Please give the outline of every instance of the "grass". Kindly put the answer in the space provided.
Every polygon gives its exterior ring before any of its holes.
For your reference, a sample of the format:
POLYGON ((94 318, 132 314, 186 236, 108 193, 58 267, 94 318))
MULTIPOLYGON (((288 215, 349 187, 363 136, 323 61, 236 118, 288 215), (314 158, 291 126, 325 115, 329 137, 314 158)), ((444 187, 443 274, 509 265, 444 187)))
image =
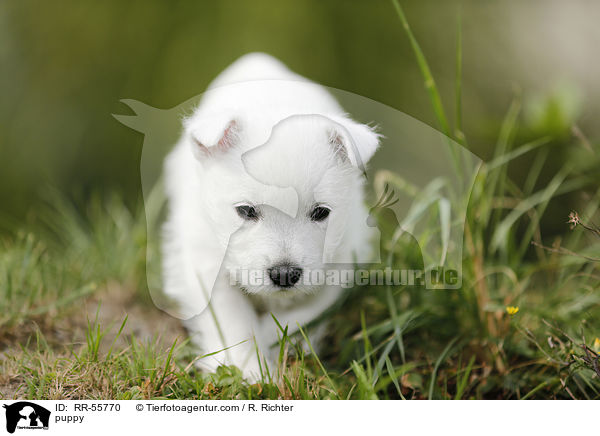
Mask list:
MULTIPOLYGON (((600 305, 600 237, 592 218, 599 216, 600 192, 593 180, 599 146, 581 135, 562 135, 558 145, 554 126, 536 130, 537 137, 525 139, 519 98, 510 106, 498 132, 494 156, 478 173, 468 207, 463 256, 463 288, 458 291, 429 291, 416 287, 389 287, 385 289, 354 289, 325 315, 330 325, 322 351, 314 352, 306 329, 291 337, 286 326, 277 325, 280 331, 279 358, 276 369, 263 366, 263 381, 251 385, 244 381, 238 368, 222 367, 212 374, 199 373, 192 363, 197 358, 178 323, 153 306, 146 287, 146 254, 152 266, 158 246, 146 236, 146 219, 142 205, 131 212, 117 195, 91 198, 81 210, 54 193, 45 210, 38 210, 38 225, 32 230, 17 229, 0 240, 0 398, 233 399, 535 399, 560 398, 599 399, 600 305), (545 236, 540 225, 552 203, 559 203, 567 196, 584 199, 576 220, 564 209, 564 232, 545 236), (549 181, 542 180, 542 168, 553 147, 563 145, 576 149, 549 181), (525 180, 518 184, 512 179, 511 164, 532 154, 533 163, 525 180), (299 340, 304 338, 312 352, 306 355, 299 340)), ((430 69, 398 1, 392 1, 411 43, 439 126, 451 136, 450 123, 430 69)), ((461 124, 460 33, 457 52, 454 139, 461 144, 468 144, 461 124)), ((442 232, 438 203, 425 204, 420 218, 431 224, 426 232, 442 232)), ((378 179, 415 197, 415 202, 424 201, 398 174, 382 173, 378 179)), ((386 258, 399 260, 410 248, 401 241, 387 248, 386 258)))

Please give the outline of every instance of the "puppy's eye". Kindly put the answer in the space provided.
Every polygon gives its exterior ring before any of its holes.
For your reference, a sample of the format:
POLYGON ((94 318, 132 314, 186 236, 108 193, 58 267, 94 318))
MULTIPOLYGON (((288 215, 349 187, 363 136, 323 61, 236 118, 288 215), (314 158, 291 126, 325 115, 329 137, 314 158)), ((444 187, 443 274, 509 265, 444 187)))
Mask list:
POLYGON ((313 221, 319 222, 325 220, 329 215, 331 211, 332 210, 327 207, 323 206, 315 206, 310 213, 310 219, 313 221))
POLYGON ((246 220, 257 221, 259 217, 259 214, 255 207, 248 205, 240 205, 236 207, 235 207, 237 214, 242 218, 246 220))

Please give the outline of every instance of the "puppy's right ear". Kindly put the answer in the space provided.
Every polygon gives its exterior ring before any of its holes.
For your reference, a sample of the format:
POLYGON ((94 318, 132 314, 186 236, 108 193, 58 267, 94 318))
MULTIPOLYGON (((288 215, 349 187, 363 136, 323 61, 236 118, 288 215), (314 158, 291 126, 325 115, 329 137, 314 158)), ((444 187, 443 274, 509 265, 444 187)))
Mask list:
POLYGON ((241 123, 238 118, 229 116, 208 116, 210 117, 194 118, 190 119, 186 124, 186 132, 190 135, 192 146, 192 151, 195 157, 200 160, 219 153, 225 152, 239 143, 241 128, 241 123))
POLYGON ((371 158, 377 150, 382 135, 378 134, 373 127, 359 123, 347 117, 331 116, 331 118, 337 125, 332 128, 329 132, 329 140, 331 145, 335 148, 336 152, 342 159, 347 158, 353 166, 358 167, 361 171, 365 172, 365 165, 371 158))

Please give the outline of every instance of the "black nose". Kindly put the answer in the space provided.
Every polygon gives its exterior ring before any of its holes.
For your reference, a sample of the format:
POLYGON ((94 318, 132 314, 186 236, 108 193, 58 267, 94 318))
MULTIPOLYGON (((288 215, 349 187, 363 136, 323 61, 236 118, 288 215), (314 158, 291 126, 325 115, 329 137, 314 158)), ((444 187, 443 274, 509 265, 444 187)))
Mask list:
POLYGON ((269 275, 271 279, 274 284, 280 287, 286 288, 291 287, 296 284, 299 280, 303 272, 302 268, 297 267, 289 264, 281 264, 273 267, 268 270, 269 275))

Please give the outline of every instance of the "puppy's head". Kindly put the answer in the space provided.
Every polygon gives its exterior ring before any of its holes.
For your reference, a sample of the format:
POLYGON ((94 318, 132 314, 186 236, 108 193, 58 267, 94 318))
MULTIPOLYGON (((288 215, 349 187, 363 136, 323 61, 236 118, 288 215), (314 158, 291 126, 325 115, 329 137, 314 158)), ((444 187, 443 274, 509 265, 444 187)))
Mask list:
POLYGON ((319 115, 294 115, 278 122, 273 126, 260 125, 259 121, 238 117, 222 118, 218 134, 199 133, 199 124, 188 126, 193 152, 198 162, 202 186, 201 201, 211 224, 211 231, 227 248, 224 266, 234 283, 250 293, 307 293, 316 291, 320 287, 311 271, 323 271, 326 263, 335 262, 342 249, 347 219, 361 208, 364 166, 378 147, 379 137, 371 128, 344 117, 327 117, 319 115))

